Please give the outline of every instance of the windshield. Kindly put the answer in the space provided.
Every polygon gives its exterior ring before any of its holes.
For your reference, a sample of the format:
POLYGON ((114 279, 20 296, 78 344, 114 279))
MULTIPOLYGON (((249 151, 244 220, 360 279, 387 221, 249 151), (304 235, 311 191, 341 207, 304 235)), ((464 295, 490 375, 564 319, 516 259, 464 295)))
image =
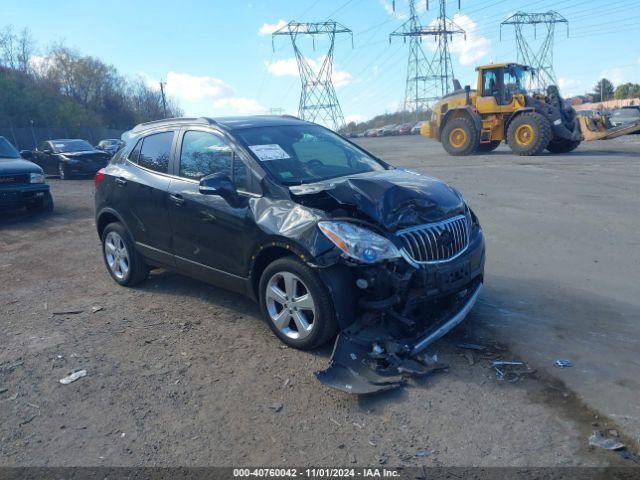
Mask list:
POLYGON ((632 118, 639 117, 640 115, 640 110, 633 108, 630 108, 626 109, 620 109, 613 112, 612 117, 617 118, 621 117, 628 118, 632 118))
POLYGON ((282 184, 291 185, 310 183, 332 178, 375 171, 385 170, 385 166, 364 151, 354 146, 336 134, 322 127, 313 125, 298 125, 294 126, 282 126, 253 128, 236 131, 236 135, 260 162, 262 166, 277 178, 282 184))
POLYGON ((18 152, 4 137, 0 137, 0 158, 21 158, 18 152))
POLYGON ((94 149, 91 144, 84 140, 67 140, 61 141, 57 140, 51 142, 54 148, 57 153, 65 153, 85 151, 93 150, 94 149))

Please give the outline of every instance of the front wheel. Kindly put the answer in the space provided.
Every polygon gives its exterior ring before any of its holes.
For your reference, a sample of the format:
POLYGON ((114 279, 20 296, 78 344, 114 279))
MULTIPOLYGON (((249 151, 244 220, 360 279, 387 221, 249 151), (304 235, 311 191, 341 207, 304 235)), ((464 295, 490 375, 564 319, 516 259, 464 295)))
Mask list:
POLYGON ((59 178, 62 180, 67 180, 71 177, 70 176, 69 168, 67 164, 63 162, 59 162, 58 165, 58 170, 59 178))
POLYGON ((553 138, 546 147, 549 152, 554 153, 568 153, 572 151, 580 145, 580 140, 570 140, 558 138, 557 139, 553 138))
POLYGON ((447 122, 442 131, 441 135, 441 139, 443 146, 448 153, 455 156, 464 156, 473 154, 476 150, 479 144, 479 134, 472 120, 467 117, 455 118, 447 122))
POLYGON ((540 114, 535 112, 527 112, 519 115, 510 122, 507 133, 509 146, 514 153, 523 156, 540 155, 551 141, 552 133, 550 122, 540 114))
POLYGON ((335 336, 337 332, 337 323, 332 300, 326 286, 316 272, 295 257, 285 257, 272 262, 263 272, 259 284, 259 293, 261 310, 272 331, 288 346, 303 350, 316 348, 335 336))

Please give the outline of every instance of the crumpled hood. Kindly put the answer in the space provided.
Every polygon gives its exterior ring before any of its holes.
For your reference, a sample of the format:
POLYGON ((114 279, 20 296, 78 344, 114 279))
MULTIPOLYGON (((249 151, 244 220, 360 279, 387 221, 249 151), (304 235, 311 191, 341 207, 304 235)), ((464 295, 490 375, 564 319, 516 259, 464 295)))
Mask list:
POLYGON ((406 227, 422 224, 436 222, 464 213, 464 202, 460 194, 445 183, 435 178, 400 169, 394 169, 329 180, 312 184, 290 187, 290 191, 295 197, 325 193, 341 204, 354 206, 362 213, 388 230, 393 231, 406 227))
POLYGON ((76 160, 101 160, 105 159, 110 158, 110 154, 104 151, 98 150, 87 150, 89 151, 84 151, 63 153, 59 154, 65 157, 76 160))

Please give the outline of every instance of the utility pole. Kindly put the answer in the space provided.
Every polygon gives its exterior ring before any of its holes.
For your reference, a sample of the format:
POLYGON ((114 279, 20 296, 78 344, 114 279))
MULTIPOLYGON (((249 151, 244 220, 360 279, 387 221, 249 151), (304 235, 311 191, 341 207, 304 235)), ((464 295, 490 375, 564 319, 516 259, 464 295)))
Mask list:
POLYGON ((532 67, 536 76, 532 76, 530 88, 535 91, 544 91, 550 85, 556 85, 557 81, 553 67, 553 53, 555 30, 556 23, 566 25, 567 38, 569 34, 569 27, 567 19, 555 11, 550 11, 543 13, 527 13, 519 11, 506 19, 500 24, 500 39, 502 35, 502 26, 507 25, 513 25, 515 29, 518 61, 532 67), (541 42, 528 42, 525 33, 526 26, 533 26, 534 40, 537 40, 537 25, 542 25, 545 30, 545 35, 541 42))
POLYGON ((272 47, 275 52, 274 41, 276 36, 289 36, 296 58, 301 84, 301 93, 298 114, 302 119, 325 124, 336 131, 344 127, 345 121, 332 81, 333 59, 336 34, 349 34, 353 43, 352 31, 341 24, 332 20, 323 22, 311 23, 300 23, 292 21, 272 34, 272 47), (329 37, 329 46, 319 68, 312 68, 310 59, 303 54, 300 44, 300 37, 310 37, 315 51, 315 42, 317 36, 329 37))
POLYGON ((161 95, 163 110, 163 114, 164 118, 167 118, 167 114, 166 101, 164 89, 164 88, 166 84, 167 83, 160 80, 159 84, 160 86, 161 95))
MULTIPOLYGON (((454 76, 450 52, 450 41, 454 35, 461 34, 466 36, 465 31, 446 16, 446 0, 439 0, 439 17, 428 26, 422 26, 417 11, 416 0, 409 0, 409 19, 390 34, 389 41, 394 37, 402 37, 405 43, 409 37, 409 53, 405 91, 404 110, 409 111, 414 111, 417 119, 420 113, 429 109, 430 105, 453 90, 453 80, 454 76), (433 57, 429 60, 423 49, 422 42, 423 37, 433 37, 437 45, 433 57)), ((429 1, 425 0, 426 9, 429 10, 429 1)), ((395 11, 395 1, 393 7, 395 11)))

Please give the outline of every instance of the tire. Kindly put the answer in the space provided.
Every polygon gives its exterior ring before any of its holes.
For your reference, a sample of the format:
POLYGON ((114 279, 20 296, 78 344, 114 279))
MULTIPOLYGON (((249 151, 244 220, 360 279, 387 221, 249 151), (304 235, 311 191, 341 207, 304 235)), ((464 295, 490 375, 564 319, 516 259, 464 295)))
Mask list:
POLYGON ((50 192, 47 192, 43 199, 39 201, 32 204, 27 205, 26 207, 29 212, 39 213, 43 212, 49 213, 53 211, 53 200, 50 192))
POLYGON ((572 151, 580 145, 581 141, 579 140, 556 139, 552 139, 546 147, 549 152, 558 154, 563 153, 568 153, 572 151))
POLYGON ((334 338, 338 330, 332 299, 326 286, 316 272, 295 257, 291 256, 278 259, 268 265, 262 274, 259 284, 259 297, 262 313, 270 328, 281 341, 290 347, 302 350, 309 350, 317 347, 334 338), (282 321, 276 326, 278 317, 282 321), (288 286, 294 288, 287 288, 285 281, 289 282, 288 286), (297 297, 298 301, 291 301, 297 297))
POLYGON ((119 284, 123 286, 133 286, 138 284, 147 279, 149 272, 149 268, 145 263, 143 257, 138 253, 132 240, 129 234, 122 224, 118 222, 114 222, 107 225, 102 234, 102 256, 108 271, 113 279, 119 284), (117 260, 125 258, 126 268, 117 260), (120 252, 117 256, 115 251, 111 248, 111 244, 120 252), (123 253, 122 248, 125 249, 123 253))
POLYGON ((498 148, 502 141, 496 140, 493 141, 488 142, 490 143, 481 143, 478 145, 477 152, 485 152, 483 153, 491 152, 498 148))
POLYGON ((479 134, 472 120, 467 117, 458 117, 447 122, 442 131, 441 136, 441 140, 444 148, 450 155, 459 156, 464 156, 473 154, 479 146, 479 134))
POLYGON ((69 170, 68 165, 63 162, 59 162, 58 165, 58 172, 60 180, 66 180, 70 179, 71 176, 69 170))
POLYGON ((540 114, 535 112, 527 112, 519 115, 510 122, 507 133, 508 142, 511 149, 516 155, 527 156, 538 155, 542 153, 549 143, 552 137, 552 133, 551 126, 548 120, 540 114))

